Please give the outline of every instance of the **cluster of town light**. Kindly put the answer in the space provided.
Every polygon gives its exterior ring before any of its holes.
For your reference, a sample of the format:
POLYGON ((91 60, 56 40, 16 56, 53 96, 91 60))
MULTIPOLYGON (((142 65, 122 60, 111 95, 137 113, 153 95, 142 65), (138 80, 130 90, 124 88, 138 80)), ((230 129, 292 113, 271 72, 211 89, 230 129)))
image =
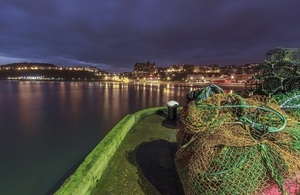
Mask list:
POLYGON ((7 70, 13 69, 22 71, 23 70, 66 70, 77 71, 81 71, 98 72, 99 70, 99 69, 92 67, 65 67, 67 68, 59 67, 46 67, 32 66, 30 67, 24 66, 15 68, 9 67, 0 67, 0 69, 7 70))
POLYGON ((18 77, 7 77, 8 80, 65 80, 62 78, 53 78, 55 77, 50 78, 46 78, 43 76, 22 76, 18 77))
MULTIPOLYGON (((191 82, 208 82, 212 80, 230 80, 233 82, 244 82, 255 73, 247 71, 253 67, 257 67, 259 64, 251 64, 251 66, 239 67, 240 73, 237 72, 237 67, 225 67, 228 68, 223 70, 218 66, 193 66, 186 69, 184 65, 180 66, 175 65, 165 68, 161 68, 147 69, 147 65, 142 65, 139 66, 140 69, 136 69, 132 72, 119 74, 107 73, 101 71, 95 67, 69 67, 35 66, 8 67, 3 66, 2 68, 0 65, 0 70, 13 70, 22 71, 39 70, 80 71, 84 71, 93 72, 94 75, 107 81, 128 82, 132 79, 137 82, 153 82, 168 81, 191 82), (222 79, 222 75, 227 76, 223 78, 222 79), (244 74, 244 69, 247 70, 244 74), (231 70, 228 72, 229 68, 231 70)), ((7 79, 14 79, 47 80, 51 79, 56 80, 64 80, 61 78, 46 78, 39 76, 30 75, 26 77, 22 77, 14 78, 10 77, 7 79)), ((84 78, 74 78, 71 80, 87 80, 84 78)))

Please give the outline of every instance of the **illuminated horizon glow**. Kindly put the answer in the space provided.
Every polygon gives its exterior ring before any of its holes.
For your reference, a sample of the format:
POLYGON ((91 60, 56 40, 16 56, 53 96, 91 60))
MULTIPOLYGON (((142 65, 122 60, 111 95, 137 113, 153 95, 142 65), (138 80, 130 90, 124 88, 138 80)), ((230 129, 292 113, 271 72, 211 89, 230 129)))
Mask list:
POLYGON ((29 63, 50 63, 55 65, 64 67, 79 66, 93 66, 101 69, 102 70, 109 70, 114 68, 111 65, 107 64, 102 64, 91 62, 83 61, 75 59, 70 59, 61 57, 57 57, 51 60, 49 59, 43 59, 45 60, 38 59, 34 59, 22 58, 7 56, 6 54, 0 53, 0 66, 2 65, 16 63, 24 63, 22 62, 29 63))

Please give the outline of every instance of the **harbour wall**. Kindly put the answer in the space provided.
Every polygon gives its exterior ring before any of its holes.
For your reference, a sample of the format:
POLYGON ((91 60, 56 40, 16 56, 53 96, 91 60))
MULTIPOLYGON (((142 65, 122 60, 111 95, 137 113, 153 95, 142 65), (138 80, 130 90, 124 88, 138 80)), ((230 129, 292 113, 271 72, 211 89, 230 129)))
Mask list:
POLYGON ((64 183, 55 193, 57 195, 82 194, 91 194, 97 182, 102 176, 103 173, 107 167, 110 160, 113 156, 121 143, 127 134, 130 130, 135 124, 146 116, 154 113, 160 110, 166 110, 166 107, 156 107, 154 108, 150 108, 136 112, 137 113, 127 115, 106 135, 103 139, 92 151, 85 159, 81 165, 77 169, 64 183))

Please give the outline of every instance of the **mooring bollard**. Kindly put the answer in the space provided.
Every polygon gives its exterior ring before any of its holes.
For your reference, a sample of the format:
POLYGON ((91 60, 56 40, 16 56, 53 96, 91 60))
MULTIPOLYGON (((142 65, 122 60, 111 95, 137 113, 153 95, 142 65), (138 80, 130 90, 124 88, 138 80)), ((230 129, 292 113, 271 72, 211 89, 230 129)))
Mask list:
POLYGON ((171 120, 176 120, 177 118, 177 108, 179 105, 179 103, 173 100, 167 102, 168 112, 168 119, 171 120))

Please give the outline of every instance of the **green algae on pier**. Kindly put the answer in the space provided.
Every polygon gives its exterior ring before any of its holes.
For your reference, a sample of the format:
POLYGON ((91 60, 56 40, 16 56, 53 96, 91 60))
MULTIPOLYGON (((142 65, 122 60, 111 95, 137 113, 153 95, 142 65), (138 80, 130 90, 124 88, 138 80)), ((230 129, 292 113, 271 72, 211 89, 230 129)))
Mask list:
POLYGON ((163 190, 178 194, 182 193, 181 185, 174 165, 173 156, 175 155, 176 147, 176 135, 177 131, 176 124, 174 124, 175 128, 170 128, 173 124, 167 125, 162 124, 167 121, 165 117, 159 114, 152 114, 139 121, 130 131, 125 138, 117 151, 111 160, 109 165, 102 177, 98 182, 93 194, 161 194, 163 190), (160 164, 159 167, 163 167, 158 178, 154 178, 159 182, 164 184, 164 186, 156 186, 157 182, 153 184, 154 174, 155 170, 148 170, 148 173, 143 172, 143 167, 139 166, 139 162, 144 164, 151 163, 150 161, 155 164, 160 164), (137 151, 140 147, 147 147, 148 153, 143 156, 138 156, 137 151), (149 154, 148 161, 144 156, 149 154))
POLYGON ((55 193, 56 195, 77 194, 167 194, 171 194, 182 194, 183 192, 173 159, 177 148, 176 142, 177 124, 178 121, 171 121, 166 119, 166 107, 157 107, 155 108, 150 108, 128 115, 121 120, 105 137, 85 159, 81 165, 76 170, 55 193))

